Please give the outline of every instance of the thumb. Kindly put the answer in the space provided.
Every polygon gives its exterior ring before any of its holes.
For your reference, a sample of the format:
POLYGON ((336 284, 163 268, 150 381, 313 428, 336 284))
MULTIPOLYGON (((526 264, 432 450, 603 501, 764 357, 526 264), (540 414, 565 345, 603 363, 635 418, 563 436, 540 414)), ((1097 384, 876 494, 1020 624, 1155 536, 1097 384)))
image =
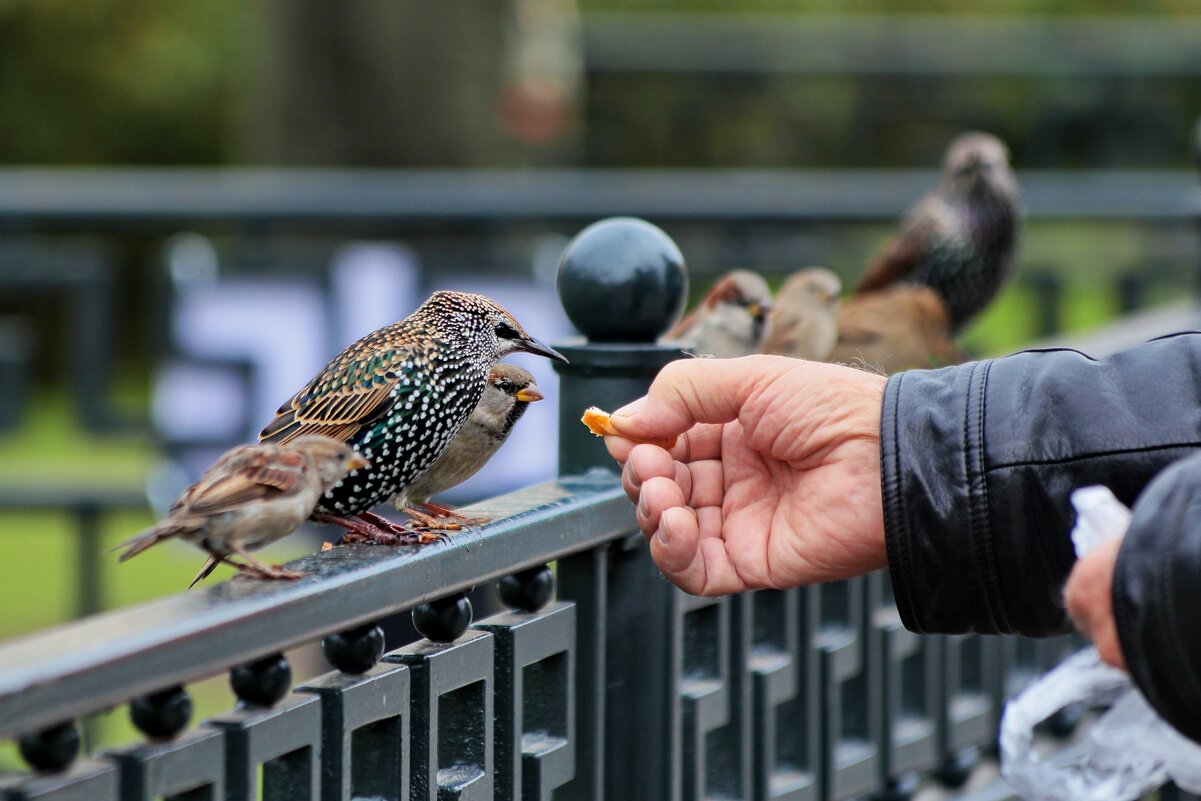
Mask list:
POLYGON ((787 358, 766 356, 750 356, 736 359, 689 359, 672 362, 660 371, 646 395, 614 412, 609 421, 621 435, 645 440, 669 439, 687 431, 698 423, 727 423, 737 418, 742 407, 756 386, 772 379, 787 366, 787 358))

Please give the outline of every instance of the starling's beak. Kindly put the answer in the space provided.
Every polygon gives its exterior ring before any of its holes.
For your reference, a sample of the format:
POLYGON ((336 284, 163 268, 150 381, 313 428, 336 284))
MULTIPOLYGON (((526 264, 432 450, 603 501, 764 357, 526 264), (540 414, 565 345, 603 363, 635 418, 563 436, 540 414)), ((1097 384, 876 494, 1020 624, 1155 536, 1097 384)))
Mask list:
POLYGON ((347 472, 370 467, 370 462, 361 456, 356 454, 347 460, 345 464, 347 472))
POLYGON ((515 396, 518 401, 529 403, 543 400, 545 396, 534 386, 528 386, 518 391, 515 396))
POLYGON ((550 347, 532 337, 527 337, 520 340, 518 344, 518 349, 525 352, 546 357, 555 360, 565 363, 569 363, 565 357, 550 347))

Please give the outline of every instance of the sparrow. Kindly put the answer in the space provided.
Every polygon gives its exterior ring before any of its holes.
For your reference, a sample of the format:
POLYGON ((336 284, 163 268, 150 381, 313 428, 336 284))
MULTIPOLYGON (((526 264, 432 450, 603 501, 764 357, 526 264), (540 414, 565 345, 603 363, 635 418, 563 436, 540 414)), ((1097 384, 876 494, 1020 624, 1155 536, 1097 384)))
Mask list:
POLYGON ((768 325, 769 333, 762 346, 762 353, 783 355, 815 361, 824 361, 829 357, 837 339, 837 318, 841 294, 841 282, 837 275, 827 269, 816 267, 805 269, 791 275, 778 291, 770 313, 768 325))
POLYGON ((177 537, 206 551, 211 556, 188 588, 207 576, 221 561, 234 566, 243 574, 272 579, 297 579, 304 574, 261 562, 248 553, 290 534, 310 516, 320 496, 351 471, 366 468, 369 463, 348 444, 320 435, 304 435, 285 445, 269 444, 240 445, 226 453, 172 504, 165 518, 151 528, 116 547, 125 549, 118 559, 122 562, 165 540, 177 537), (235 562, 230 555, 241 556, 245 563, 235 562))
POLYGON ((837 320, 838 340, 829 358, 835 362, 862 365, 886 375, 908 369, 923 369, 957 364, 967 360, 967 355, 954 343, 949 313, 941 297, 929 287, 902 284, 879 291, 855 296, 843 302, 837 320))
POLYGON ((274 419, 259 434, 260 441, 284 444, 304 434, 317 433, 348 443, 370 462, 370 466, 350 473, 321 495, 313 515, 315 521, 335 524, 375 543, 431 542, 439 536, 403 528, 370 511, 372 507, 406 491, 446 450, 482 397, 492 367, 501 357, 514 352, 527 352, 566 362, 562 355, 529 335, 511 314, 494 301, 481 295, 439 290, 406 319, 370 333, 341 352, 304 387, 280 407, 274 419))
POLYGON ((947 307, 952 332, 959 332, 977 314, 988 305, 1012 272, 1021 214, 1021 202, 1016 178, 1009 165, 1007 148, 1001 140, 986 133, 972 132, 956 137, 947 148, 939 188, 919 201, 907 214, 900 233, 865 271, 856 289, 856 294, 864 294, 901 283, 925 285, 937 292, 947 307))
POLYGON ((747 270, 734 270, 723 275, 708 291, 696 309, 686 316, 661 339, 664 344, 673 344, 694 355, 733 358, 759 352, 764 337, 767 332, 767 317, 771 307, 772 296, 767 283, 761 275, 747 270))

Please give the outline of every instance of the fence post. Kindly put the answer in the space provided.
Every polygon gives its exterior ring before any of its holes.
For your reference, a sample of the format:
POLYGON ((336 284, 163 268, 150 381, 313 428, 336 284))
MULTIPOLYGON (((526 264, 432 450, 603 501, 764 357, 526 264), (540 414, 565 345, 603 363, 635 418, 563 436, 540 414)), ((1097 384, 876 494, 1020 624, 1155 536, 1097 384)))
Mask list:
MULTIPOLYGON (((681 795, 681 706, 678 689, 682 648, 672 586, 660 577, 636 528, 630 506, 631 536, 611 547, 583 553, 558 562, 559 598, 574 601, 579 608, 576 710, 576 776, 555 797, 576 800, 652 798, 663 801, 677 801, 681 795)), ((654 343, 678 318, 683 308, 687 289, 686 269, 679 249, 663 231, 639 219, 613 218, 587 227, 567 246, 559 268, 558 291, 569 318, 587 339, 557 346, 571 362, 559 366, 559 470, 565 476, 598 467, 616 470, 603 445, 578 422, 584 409, 595 404, 609 412, 644 394, 660 368, 682 355, 679 350, 654 343)))

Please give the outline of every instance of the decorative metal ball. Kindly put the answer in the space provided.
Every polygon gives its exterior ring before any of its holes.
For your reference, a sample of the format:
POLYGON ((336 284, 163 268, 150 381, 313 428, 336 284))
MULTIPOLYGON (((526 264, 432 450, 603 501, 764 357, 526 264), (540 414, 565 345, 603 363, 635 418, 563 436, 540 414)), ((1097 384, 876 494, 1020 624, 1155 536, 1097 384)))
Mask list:
POLYGON ((80 735, 73 721, 66 721, 37 732, 20 736, 18 740, 18 748, 24 760, 36 771, 46 773, 59 772, 67 768, 76 757, 80 749, 80 735))
POLYGON ((688 283, 685 261, 675 242, 658 227, 637 218, 617 217, 599 221, 582 230, 566 247, 559 266, 557 284, 562 305, 574 326, 594 342, 653 342, 679 320, 685 305, 688 283))
POLYGON ((250 663, 233 668, 230 674, 231 686, 240 701, 248 705, 266 707, 271 707, 286 695, 291 685, 292 675, 289 663, 281 654, 274 654, 250 663))
POLYGON ((323 640, 322 649, 325 656, 332 666, 345 673, 356 675, 364 674, 377 664, 383 655, 385 644, 385 637, 383 629, 375 623, 370 623, 345 632, 330 635, 323 640))
POLYGON ((193 702, 186 690, 179 685, 132 700, 130 704, 130 717, 135 726, 151 740, 170 740, 186 729, 193 713, 193 702))
POLYGON ((498 589, 502 602, 508 607, 527 612, 535 612, 544 607, 554 595, 555 581, 553 573, 545 564, 503 577, 498 581, 498 589))
POLYGON ((452 642, 464 633, 472 622, 473 611, 471 603, 465 594, 459 594, 431 602, 418 605, 412 611, 412 620, 417 631, 425 638, 435 642, 452 642))

